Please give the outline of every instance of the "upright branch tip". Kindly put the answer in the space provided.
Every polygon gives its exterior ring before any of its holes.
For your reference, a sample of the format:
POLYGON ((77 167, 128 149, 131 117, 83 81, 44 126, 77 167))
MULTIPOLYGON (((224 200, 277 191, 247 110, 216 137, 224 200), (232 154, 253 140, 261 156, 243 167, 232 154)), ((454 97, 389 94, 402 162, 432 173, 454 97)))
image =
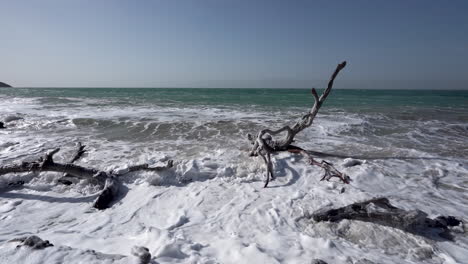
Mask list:
POLYGON ((314 98, 318 100, 319 97, 317 92, 315 88, 312 88, 311 93, 312 91, 312 96, 313 94, 314 98))
POLYGON ((346 66, 347 62, 345 61, 344 61, 337 66, 337 70, 341 70, 342 69, 346 66))

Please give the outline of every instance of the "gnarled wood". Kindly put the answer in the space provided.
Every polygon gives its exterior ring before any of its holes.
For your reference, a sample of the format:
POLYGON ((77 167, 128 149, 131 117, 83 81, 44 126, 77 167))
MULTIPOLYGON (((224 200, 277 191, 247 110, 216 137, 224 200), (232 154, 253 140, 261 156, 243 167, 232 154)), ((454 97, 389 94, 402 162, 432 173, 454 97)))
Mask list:
POLYGON ((114 199, 114 198, 118 193, 120 186, 121 182, 114 176, 112 175, 108 175, 105 181, 105 184, 103 189, 100 193, 98 197, 96 199, 93 204, 93 207, 101 210, 109 208, 111 203, 114 199))
POLYGON ((131 172, 139 171, 143 170, 144 171, 153 171, 157 172, 165 170, 169 168, 173 167, 173 160, 168 160, 166 166, 164 166, 150 167, 149 164, 146 164, 134 165, 127 168, 118 172, 118 175, 121 176, 131 172))
MULTIPOLYGON (((346 66, 346 61, 343 62, 338 64, 329 81, 327 87, 320 97, 314 87, 311 92, 314 98, 314 103, 310 111, 305 115, 295 124, 291 127, 289 126, 285 126, 277 130, 265 129, 260 131, 257 135, 255 139, 249 134, 247 135, 249 140, 253 145, 249 156, 256 156, 260 155, 266 164, 267 173, 264 187, 267 187, 270 180, 274 178, 270 156, 273 153, 279 151, 287 151, 294 152, 299 148, 291 145, 294 141, 294 137, 300 132, 306 128, 312 125, 313 121, 322 105, 330 93, 335 79, 340 71, 346 66), (272 136, 276 136, 284 132, 286 132, 285 136, 275 140, 272 136)), ((333 177, 339 177, 344 183, 349 183, 349 177, 348 177, 337 170, 328 161, 317 162, 307 154, 311 165, 319 166, 325 170, 325 174, 322 179, 330 180, 333 177)), ((305 154, 299 151, 295 153, 305 154)))
POLYGON ((346 175, 337 170, 333 165, 333 164, 323 160, 320 162, 314 159, 307 151, 295 146, 290 146, 290 148, 286 151, 293 153, 299 153, 308 158, 310 166, 311 165, 318 166, 322 168, 324 170, 324 174, 322 178, 320 179, 321 181, 325 180, 329 181, 331 178, 335 177, 340 179, 343 183, 348 184, 350 183, 351 179, 346 175))
POLYGON ((20 244, 16 247, 19 248, 25 246, 34 249, 42 249, 53 246, 55 246, 48 241, 49 240, 43 240, 39 237, 34 235, 30 236, 28 236, 12 239, 7 242, 20 242, 20 244))
POLYGON ((0 167, 0 175, 11 173, 35 172, 39 173, 45 171, 65 173, 74 177, 92 179, 102 186, 104 187, 93 204, 93 207, 100 209, 108 208, 110 204, 118 193, 121 183, 118 178, 130 172, 141 171, 160 171, 171 168, 173 165, 173 161, 169 160, 166 166, 155 167, 151 167, 147 164, 131 166, 122 172, 107 172, 92 168, 83 167, 72 163, 78 159, 84 152, 84 147, 79 144, 77 150, 71 159, 69 163, 58 163, 53 160, 53 156, 60 151, 60 147, 48 152, 36 161, 30 162, 23 162, 19 164, 8 165, 0 167))
POLYGON ((433 236, 434 232, 443 239, 452 239, 450 232, 449 227, 459 225, 461 221, 452 216, 440 216, 433 219, 428 218, 427 214, 419 210, 403 210, 392 205, 387 198, 376 198, 365 201, 354 203, 337 209, 321 210, 315 212, 310 216, 313 220, 318 222, 323 221, 337 222, 344 219, 364 221, 395 228, 418 235, 427 237, 433 239, 439 239, 433 236))
MULTIPOLYGON (((73 163, 82 157, 82 155, 86 152, 85 148, 86 146, 81 144, 81 142, 79 142, 76 144, 76 148, 72 155, 67 163, 71 164, 72 163, 73 163)), ((58 180, 58 182, 63 184, 68 185, 72 184, 75 177, 72 175, 65 173, 64 172, 64 176, 58 180)))

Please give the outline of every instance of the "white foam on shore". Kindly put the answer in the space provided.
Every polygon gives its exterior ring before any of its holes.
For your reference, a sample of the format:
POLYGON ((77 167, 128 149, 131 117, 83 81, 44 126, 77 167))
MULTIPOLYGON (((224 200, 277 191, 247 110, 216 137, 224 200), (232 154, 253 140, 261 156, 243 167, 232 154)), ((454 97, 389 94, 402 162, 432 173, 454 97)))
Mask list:
MULTIPOLYGON (((372 141, 375 135, 356 134, 378 128, 373 117, 329 111, 319 116, 313 126, 298 137, 298 145, 318 151, 372 155, 376 153, 393 159, 370 159, 358 166, 344 167, 343 158, 326 157, 350 177, 353 183, 345 186, 337 182, 320 182, 321 169, 309 166, 299 155, 283 153, 273 156, 276 178, 267 189, 263 188, 264 165, 260 159, 248 157, 245 134, 273 124, 282 125, 285 120, 294 120, 297 116, 296 110, 274 112, 188 106, 181 108, 153 106, 135 107, 125 106, 58 108, 52 111, 35 100, 19 100, 4 108, 7 114, 21 115, 24 119, 11 122, 9 129, 0 131, 0 165, 33 158, 54 147, 63 147, 56 160, 63 160, 73 149, 73 143, 79 140, 88 146, 88 153, 76 163, 103 169, 114 169, 149 161, 157 163, 172 157, 176 162, 172 172, 134 174, 126 177, 124 197, 106 211, 96 211, 90 207, 98 189, 84 181, 70 186, 56 185, 59 173, 43 173, 37 178, 33 174, 0 176, 0 263, 130 263, 137 260, 130 254, 134 245, 148 247, 156 263, 308 263, 313 259, 322 259, 330 263, 356 263, 367 260, 377 263, 467 263, 468 239, 461 229, 453 241, 434 241, 395 229, 357 221, 343 221, 339 223, 316 223, 302 218, 307 214, 324 207, 337 207, 374 197, 386 196, 400 208, 424 210, 432 217, 439 215, 453 215, 467 221, 468 207, 465 203, 468 198, 468 164, 460 157, 437 157, 437 151, 427 152, 416 142, 408 147, 372 141), (28 235, 37 235, 55 245, 42 250, 16 249, 16 243, 7 240, 28 235), (19 179, 25 181, 23 188, 13 188, 7 184, 19 179), (417 159, 430 156, 436 159, 417 159)), ((397 132, 378 136, 393 142, 400 136, 397 132)))

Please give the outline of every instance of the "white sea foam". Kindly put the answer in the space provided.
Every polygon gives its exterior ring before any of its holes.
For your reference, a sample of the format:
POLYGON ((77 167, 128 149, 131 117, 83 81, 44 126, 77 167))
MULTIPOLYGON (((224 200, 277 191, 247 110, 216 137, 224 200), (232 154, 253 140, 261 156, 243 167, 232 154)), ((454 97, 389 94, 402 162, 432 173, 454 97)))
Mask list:
POLYGON ((330 263, 403 263, 468 263, 468 240, 463 230, 457 230, 454 241, 434 241, 387 227, 356 221, 343 221, 339 223, 316 223, 302 217, 323 207, 336 207, 374 197, 386 196, 401 208, 423 210, 431 216, 454 215, 467 221, 468 166, 464 157, 466 150, 460 150, 461 154, 443 155, 449 151, 456 152, 439 134, 449 125, 455 130, 447 132, 456 144, 466 143, 466 137, 460 137, 457 131, 467 128, 463 123, 421 120, 394 122, 383 114, 348 113, 336 109, 326 110, 317 117, 313 126, 299 135, 297 144, 311 150, 337 154, 326 158, 352 178, 351 184, 345 186, 337 182, 320 182, 321 169, 307 165, 306 160, 298 155, 281 153, 273 157, 275 179, 267 189, 262 188, 264 165, 260 159, 248 157, 245 135, 269 126, 279 127, 296 119, 304 109, 292 108, 283 110, 230 107, 135 105, 118 105, 111 100, 66 98, 61 103, 46 103, 38 99, 15 98, 0 102, 2 116, 17 115, 24 118, 9 122, 7 130, 0 130, 0 165, 30 160, 55 147, 63 147, 56 159, 63 160, 70 154, 77 140, 87 145, 87 154, 76 163, 105 170, 124 169, 127 165, 148 162, 157 164, 170 158, 175 160, 175 168, 169 172, 132 174, 125 179, 126 190, 123 198, 109 209, 102 211, 91 210, 91 204, 98 189, 86 181, 68 186, 55 184, 61 174, 43 172, 39 178, 31 173, 20 176, 6 175, 0 177, 0 263, 128 263, 135 260, 130 251, 135 245, 148 247, 156 263, 308 263, 313 259, 323 259, 330 263), (43 250, 15 249, 16 243, 6 241, 24 235, 37 235, 55 245, 43 250), (347 167, 344 158, 352 157, 364 161, 361 165, 347 167), (7 184, 20 180, 26 182, 22 188, 12 187, 7 184))

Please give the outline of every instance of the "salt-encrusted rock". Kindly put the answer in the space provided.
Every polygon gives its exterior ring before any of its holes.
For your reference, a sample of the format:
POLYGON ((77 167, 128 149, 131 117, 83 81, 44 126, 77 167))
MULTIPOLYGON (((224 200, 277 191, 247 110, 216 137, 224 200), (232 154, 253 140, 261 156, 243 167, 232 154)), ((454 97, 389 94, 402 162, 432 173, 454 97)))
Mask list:
POLYGON ((136 246, 135 245, 132 249, 131 253, 138 258, 139 261, 137 262, 140 264, 148 264, 151 260, 151 255, 148 248, 144 247, 136 246))
POLYGON ((17 241, 22 243, 16 247, 19 247, 17 248, 24 246, 31 247, 29 248, 36 249, 45 249, 43 248, 54 246, 47 240, 43 240, 37 236, 33 235, 34 236, 23 237, 10 240, 10 242, 15 242, 17 241))

